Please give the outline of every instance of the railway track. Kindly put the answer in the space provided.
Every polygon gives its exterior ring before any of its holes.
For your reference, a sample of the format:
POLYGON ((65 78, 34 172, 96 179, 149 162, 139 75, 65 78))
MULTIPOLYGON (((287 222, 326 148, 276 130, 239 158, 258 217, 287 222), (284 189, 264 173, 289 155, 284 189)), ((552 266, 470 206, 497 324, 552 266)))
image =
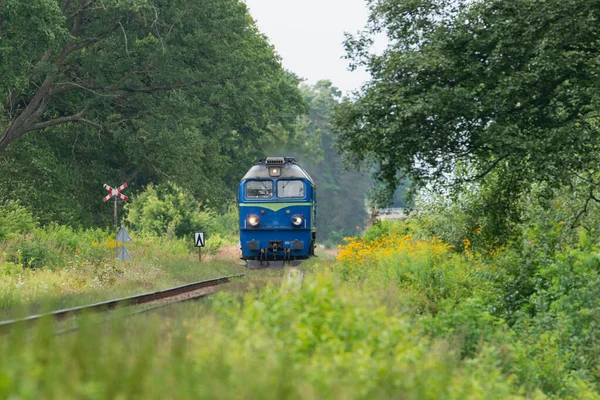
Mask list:
POLYGON ((62 309, 49 313, 34 315, 19 319, 0 321, 0 332, 4 332, 9 330, 19 324, 31 324, 41 319, 50 317, 60 321, 61 320, 78 315, 82 313, 97 313, 110 311, 119 308, 144 305, 150 305, 158 303, 165 304, 170 304, 206 296, 213 292, 216 287, 223 284, 228 283, 235 278, 243 277, 245 275, 236 275, 197 282, 154 292, 127 297, 77 307, 62 309))

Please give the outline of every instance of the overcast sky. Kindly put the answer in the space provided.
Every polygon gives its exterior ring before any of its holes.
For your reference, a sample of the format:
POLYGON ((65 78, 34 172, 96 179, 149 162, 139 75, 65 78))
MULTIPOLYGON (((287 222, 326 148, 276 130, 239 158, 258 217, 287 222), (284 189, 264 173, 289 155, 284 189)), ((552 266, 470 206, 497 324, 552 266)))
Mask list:
POLYGON ((347 71, 348 61, 341 58, 345 53, 343 48, 344 32, 355 33, 363 28, 367 22, 368 12, 364 0, 245 0, 260 30, 267 35, 281 57, 284 67, 302 77, 312 84, 322 79, 329 79, 345 93, 358 87, 370 77, 366 71, 347 71))

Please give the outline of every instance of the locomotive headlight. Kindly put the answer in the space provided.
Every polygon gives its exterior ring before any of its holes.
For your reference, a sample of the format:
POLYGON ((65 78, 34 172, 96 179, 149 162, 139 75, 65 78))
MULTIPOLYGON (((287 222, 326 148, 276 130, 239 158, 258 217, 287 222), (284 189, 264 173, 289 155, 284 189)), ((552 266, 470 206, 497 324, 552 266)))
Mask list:
POLYGON ((303 217, 299 215, 294 215, 292 218, 292 223, 296 226, 301 226, 303 222, 303 217))
POLYGON ((277 177, 281 176, 281 168, 279 167, 271 167, 269 170, 270 176, 273 177, 277 177))
POLYGON ((249 224, 250 225, 254 227, 258 226, 259 222, 260 221, 258 216, 254 214, 248 216, 247 220, 249 224))

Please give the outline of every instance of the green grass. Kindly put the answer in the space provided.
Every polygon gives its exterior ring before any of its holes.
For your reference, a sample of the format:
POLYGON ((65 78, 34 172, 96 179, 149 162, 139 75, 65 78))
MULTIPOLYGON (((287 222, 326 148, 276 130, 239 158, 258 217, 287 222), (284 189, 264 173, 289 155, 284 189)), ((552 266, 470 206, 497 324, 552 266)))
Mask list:
POLYGON ((211 260, 200 263, 189 244, 180 240, 166 240, 155 238, 138 238, 127 246, 133 257, 132 261, 120 262, 115 259, 114 240, 99 241, 105 234, 99 231, 93 236, 88 231, 80 237, 74 231, 58 229, 62 233, 55 236, 46 235, 45 231, 38 232, 37 254, 46 254, 43 265, 33 266, 31 258, 27 262, 20 258, 23 247, 36 238, 15 237, 11 240, 0 243, 0 247, 4 247, 3 257, 0 261, 0 320, 41 311, 85 304, 162 289, 186 283, 228 275, 243 273, 245 268, 235 260, 211 260))
POLYGON ((33 398, 80 398, 101 399, 116 398, 171 399, 259 398, 263 399, 376 398, 433 399, 448 398, 497 399, 520 398, 518 391, 497 365, 497 350, 492 348, 466 364, 448 341, 432 339, 419 333, 408 316, 381 306, 381 293, 369 292, 357 296, 356 286, 339 282, 329 270, 330 263, 320 262, 311 266, 318 274, 307 276, 301 290, 283 290, 280 282, 242 293, 222 293, 208 302, 183 304, 154 313, 101 325, 84 320, 80 321, 81 330, 70 334, 55 336, 49 323, 27 332, 21 331, 0 339, 0 350, 5 356, 0 359, 0 397, 33 398))
MULTIPOLYGON (((109 255, 100 265, 94 265, 84 262, 75 267, 54 269, 48 268, 31 269, 14 264, 4 263, 5 272, 0 284, 0 319, 4 320, 57 309, 77 306, 164 289, 183 284, 225 276, 244 274, 257 285, 261 280, 266 283, 273 277, 281 277, 283 272, 277 269, 249 270, 242 261, 229 258, 221 259, 208 255, 204 256, 205 260, 199 263, 197 253, 178 242, 149 240, 129 244, 128 247, 134 258, 128 262, 118 262, 109 255)), ((302 268, 308 268, 315 263, 308 261, 302 268)), ((323 253, 322 257, 329 260, 333 257, 323 253)))
POLYGON ((483 258, 468 251, 458 252, 436 239, 421 240, 396 226, 351 242, 340 254, 338 262, 325 253, 301 265, 305 277, 302 285, 287 280, 289 270, 248 270, 235 261, 212 260, 199 264, 195 255, 171 243, 161 247, 139 243, 131 248, 145 261, 129 263, 113 284, 98 291, 85 291, 69 297, 50 297, 47 304, 69 304, 130 291, 177 284, 226 274, 247 273, 245 277, 209 299, 169 306, 145 314, 99 322, 97 316, 85 316, 74 321, 82 329, 57 336, 51 321, 0 338, 0 398, 201 399, 240 398, 285 399, 496 399, 547 398, 600 399, 596 378, 598 345, 592 328, 596 317, 600 257, 571 248, 548 262, 538 276, 548 282, 532 301, 537 303, 537 316, 522 311, 512 325, 503 318, 503 263, 515 261, 507 252, 483 258))

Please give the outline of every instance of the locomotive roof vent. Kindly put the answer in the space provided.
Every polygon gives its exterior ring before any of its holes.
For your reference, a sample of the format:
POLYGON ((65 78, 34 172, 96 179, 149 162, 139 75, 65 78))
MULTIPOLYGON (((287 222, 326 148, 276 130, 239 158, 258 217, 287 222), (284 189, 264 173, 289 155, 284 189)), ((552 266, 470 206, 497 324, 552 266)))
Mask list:
POLYGON ((263 162, 268 166, 279 165, 283 165, 287 163, 297 164, 297 161, 295 157, 267 157, 263 162))
POLYGON ((285 158, 283 157, 267 157, 265 161, 266 165, 283 165, 285 162, 285 158))

